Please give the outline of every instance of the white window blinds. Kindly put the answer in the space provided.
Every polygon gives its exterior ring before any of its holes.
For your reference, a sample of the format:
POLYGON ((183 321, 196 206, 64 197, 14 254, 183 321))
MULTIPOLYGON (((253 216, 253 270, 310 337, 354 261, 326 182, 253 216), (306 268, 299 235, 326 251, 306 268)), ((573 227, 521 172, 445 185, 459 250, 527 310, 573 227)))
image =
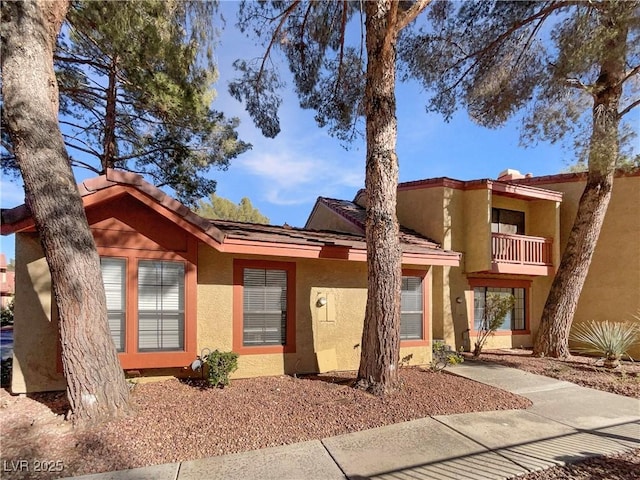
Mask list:
POLYGON ((101 258, 100 261, 103 281, 106 297, 108 320, 111 336, 118 352, 123 352, 125 345, 125 323, 126 301, 126 282, 125 278, 126 264, 126 260, 121 258, 101 258))
POLYGON ((422 277, 408 277, 402 277, 401 298, 401 331, 400 336, 401 340, 423 339, 423 298, 422 277))
POLYGON ((179 351, 184 350, 184 264, 179 262, 155 261, 140 261, 138 265, 138 351, 179 351))
POLYGON ((277 270, 245 268, 243 274, 243 345, 247 346, 266 345, 284 345, 286 338, 287 292, 287 272, 283 270, 277 270))

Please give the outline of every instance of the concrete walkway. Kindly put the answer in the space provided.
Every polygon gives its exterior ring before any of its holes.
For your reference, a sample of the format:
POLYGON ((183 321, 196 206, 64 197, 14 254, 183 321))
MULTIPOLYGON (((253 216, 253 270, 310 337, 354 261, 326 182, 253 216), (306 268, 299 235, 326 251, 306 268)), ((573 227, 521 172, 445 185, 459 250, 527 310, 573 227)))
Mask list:
POLYGON ((472 361, 450 368, 452 373, 527 397, 534 403, 530 409, 437 416, 324 439, 242 453, 123 471, 75 477, 84 480, 125 480, 278 479, 384 479, 405 480, 502 479, 590 457, 626 451, 640 447, 640 400, 599 391, 498 365, 472 361))

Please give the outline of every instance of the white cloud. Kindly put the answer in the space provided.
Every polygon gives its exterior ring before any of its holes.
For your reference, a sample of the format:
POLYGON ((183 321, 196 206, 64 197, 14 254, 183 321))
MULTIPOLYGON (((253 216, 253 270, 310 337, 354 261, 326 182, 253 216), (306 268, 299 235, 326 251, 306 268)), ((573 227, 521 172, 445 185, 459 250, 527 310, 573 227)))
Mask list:
POLYGON ((237 160, 236 163, 239 167, 251 174, 261 177, 282 187, 293 187, 313 181, 316 169, 320 166, 318 160, 314 160, 301 158, 295 158, 294 152, 283 152, 279 154, 265 153, 258 152, 254 151, 237 160))
POLYGON ((314 134, 298 142, 279 142, 274 149, 272 144, 270 151, 266 151, 266 145, 261 145, 239 158, 234 163, 244 174, 254 177, 260 190, 259 195, 268 202, 277 205, 297 205, 312 202, 319 196, 351 196, 354 190, 362 187, 364 183, 364 159, 360 159, 360 155, 345 151, 335 145, 330 147, 314 134))

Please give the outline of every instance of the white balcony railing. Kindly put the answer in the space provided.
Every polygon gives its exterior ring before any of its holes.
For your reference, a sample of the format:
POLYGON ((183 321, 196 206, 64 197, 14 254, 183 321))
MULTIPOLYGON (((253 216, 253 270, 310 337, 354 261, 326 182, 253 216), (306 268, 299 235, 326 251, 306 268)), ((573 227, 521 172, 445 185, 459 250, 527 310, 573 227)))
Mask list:
POLYGON ((498 233, 492 233, 492 262, 528 265, 552 266, 552 240, 547 238, 530 236, 498 233))

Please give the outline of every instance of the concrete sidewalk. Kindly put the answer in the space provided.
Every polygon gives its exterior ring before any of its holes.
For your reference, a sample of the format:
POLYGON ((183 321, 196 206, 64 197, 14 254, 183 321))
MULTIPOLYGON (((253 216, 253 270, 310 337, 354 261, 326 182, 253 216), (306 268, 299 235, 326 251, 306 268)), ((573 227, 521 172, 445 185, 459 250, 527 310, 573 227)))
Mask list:
POLYGON ((594 456, 605 455, 640 448, 640 400, 599 391, 494 364, 473 361, 450 368, 452 373, 527 397, 534 403, 530 409, 437 416, 324 439, 242 453, 123 471, 75 477, 84 480, 134 480, 269 479, 405 479, 409 480, 502 479, 594 456))

